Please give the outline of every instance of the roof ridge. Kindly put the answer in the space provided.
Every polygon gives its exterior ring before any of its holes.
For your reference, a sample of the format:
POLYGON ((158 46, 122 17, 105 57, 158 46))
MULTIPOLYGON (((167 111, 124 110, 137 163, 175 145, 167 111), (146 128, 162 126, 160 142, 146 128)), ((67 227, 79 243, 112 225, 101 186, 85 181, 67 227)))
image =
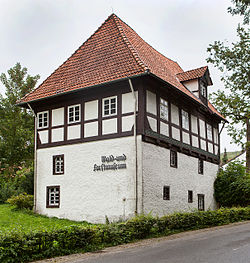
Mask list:
POLYGON ((149 71, 149 69, 147 65, 143 62, 139 55, 136 51, 133 46, 128 39, 121 25, 120 26, 120 21, 124 23, 117 15, 113 14, 112 15, 114 18, 115 23, 124 41, 131 53, 135 60, 138 64, 139 66, 143 68, 144 71, 149 71))
POLYGON ((192 69, 175 74, 177 75, 186 73, 196 70, 206 68, 208 68, 207 64, 206 66, 203 66, 198 68, 192 69))

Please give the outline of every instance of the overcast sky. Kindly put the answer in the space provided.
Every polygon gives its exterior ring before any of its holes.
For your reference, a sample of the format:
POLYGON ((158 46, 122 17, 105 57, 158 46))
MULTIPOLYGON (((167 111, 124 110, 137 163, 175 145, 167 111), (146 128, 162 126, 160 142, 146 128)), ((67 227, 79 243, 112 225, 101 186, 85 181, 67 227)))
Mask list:
MULTIPOLYGON (((0 0, 0 73, 5 72, 17 62, 26 67, 31 75, 39 74, 41 78, 39 84, 47 77, 61 64, 100 26, 109 15, 113 12, 136 31, 143 39, 164 55, 178 62, 183 69, 187 70, 207 65, 206 60, 208 55, 206 51, 208 45, 216 40, 227 40, 231 42, 236 40, 236 32, 237 24, 241 21, 239 17, 228 14, 226 10, 231 4, 230 0, 90 0, 0 0)), ((223 84, 220 80, 220 72, 211 65, 208 66, 214 85, 209 87, 210 92, 219 89, 223 89, 223 84)), ((222 151, 226 145, 228 151, 240 148, 228 143, 230 139, 224 131, 221 138, 222 151)), ((4 88, 0 83, 0 93, 4 93, 4 88)))

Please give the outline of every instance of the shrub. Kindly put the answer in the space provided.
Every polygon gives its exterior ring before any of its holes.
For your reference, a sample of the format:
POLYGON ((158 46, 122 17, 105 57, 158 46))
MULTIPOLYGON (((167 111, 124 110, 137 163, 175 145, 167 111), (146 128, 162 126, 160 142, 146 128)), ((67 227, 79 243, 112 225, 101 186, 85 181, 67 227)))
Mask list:
POLYGON ((16 207, 18 209, 30 209, 30 211, 33 207, 33 199, 34 199, 33 195, 28 195, 25 193, 19 195, 18 196, 14 196, 8 199, 7 202, 12 205, 16 207))

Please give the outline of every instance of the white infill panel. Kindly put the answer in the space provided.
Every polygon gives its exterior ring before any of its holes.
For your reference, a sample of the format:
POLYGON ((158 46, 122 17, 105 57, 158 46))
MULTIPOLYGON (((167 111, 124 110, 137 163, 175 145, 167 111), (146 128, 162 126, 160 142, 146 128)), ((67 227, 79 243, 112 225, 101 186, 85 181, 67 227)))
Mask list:
POLYGON ((81 126, 82 125, 75 125, 71 126, 68 126, 68 140, 74 139, 78 139, 80 138, 81 126))
POLYGON ((178 129, 174 127, 172 127, 172 138, 176 140, 180 141, 180 129, 178 129))
POLYGON ((166 136, 169 136, 169 125, 165 123, 161 122, 160 123, 160 133, 166 136))
POLYGON ((199 119, 200 131, 200 135, 202 138, 206 138, 205 131, 205 122, 203 120, 199 119))
POLYGON ((190 137, 188 133, 184 132, 182 132, 182 138, 184 143, 189 144, 190 144, 190 137))
POLYGON ((191 115, 191 122, 192 132, 198 134, 198 128, 197 121, 197 117, 193 115, 191 115))
MULTIPOLYGON (((134 97, 131 91, 130 93, 128 93, 122 94, 122 114, 127 113, 134 112, 134 97)), ((135 93, 137 101, 137 111, 138 109, 138 93, 136 90, 135 93)))
POLYGON ((104 120, 102 123, 102 131, 103 135, 110 134, 118 133, 117 132, 117 118, 112 119, 104 120))
POLYGON ((40 137, 41 144, 44 144, 48 143, 48 130, 44 130, 46 131, 38 131, 39 139, 40 137))
POLYGON ((146 101, 147 108, 147 112, 151 113, 152 114, 156 115, 156 95, 153 93, 149 91, 147 91, 147 103, 146 101))
POLYGON ((98 123, 96 120, 95 122, 87 123, 84 124, 84 136, 85 138, 90 137, 97 136, 98 134, 98 123))
POLYGON ((53 128, 55 126, 64 125, 64 108, 62 107, 63 108, 53 109, 52 112, 52 124, 53 128))
POLYGON ((171 104, 171 119, 172 123, 177 124, 175 125, 179 125, 179 111, 178 107, 173 104, 171 104))
POLYGON ((134 115, 129 115, 131 116, 126 116, 122 117, 122 132, 131 131, 134 124, 134 115))
POLYGON ((199 148, 198 137, 194 136, 192 136, 192 146, 199 148))
POLYGON ((157 120, 151 117, 147 117, 148 119, 149 124, 151 129, 156 132, 157 132, 157 120))
POLYGON ((94 100, 94 101, 85 102, 84 119, 86 120, 97 119, 98 117, 98 100, 94 100))
POLYGON ((64 139, 64 128, 58 128, 56 129, 52 129, 52 137, 51 141, 53 142, 57 142, 65 140, 64 139))
POLYGON ((200 142, 201 140, 201 149, 206 151, 206 141, 201 139, 200 142))

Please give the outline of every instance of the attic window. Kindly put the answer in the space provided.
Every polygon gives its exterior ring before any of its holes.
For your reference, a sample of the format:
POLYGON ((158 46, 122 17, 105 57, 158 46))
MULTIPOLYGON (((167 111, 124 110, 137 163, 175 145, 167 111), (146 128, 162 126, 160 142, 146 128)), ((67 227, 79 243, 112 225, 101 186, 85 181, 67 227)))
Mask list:
POLYGON ((105 117, 115 115, 117 114, 117 97, 115 96, 116 97, 112 97, 103 99, 103 116, 105 117))
POLYGON ((69 106, 68 109, 68 123, 72 123, 79 122, 80 120, 80 106, 79 104, 77 105, 69 106))
POLYGON ((41 112, 37 114, 38 120, 38 128, 47 128, 48 126, 48 111, 43 111, 45 112, 41 112))
POLYGON ((204 82, 200 82, 200 93, 202 97, 207 98, 207 93, 206 86, 204 82))
POLYGON ((161 98, 160 99, 160 117, 165 120, 168 121, 168 102, 165 100, 161 98))
POLYGON ((189 130, 189 116, 188 112, 187 112, 183 110, 182 111, 182 127, 187 130, 189 130))

